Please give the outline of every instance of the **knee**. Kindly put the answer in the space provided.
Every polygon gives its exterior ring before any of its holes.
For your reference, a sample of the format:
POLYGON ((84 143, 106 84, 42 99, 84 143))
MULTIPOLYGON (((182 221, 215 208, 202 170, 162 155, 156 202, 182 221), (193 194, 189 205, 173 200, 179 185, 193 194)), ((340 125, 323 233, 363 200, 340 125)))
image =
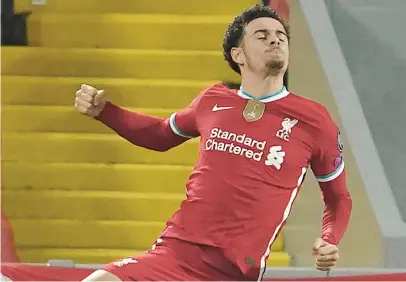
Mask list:
POLYGON ((120 278, 113 274, 107 271, 103 270, 97 270, 84 279, 82 281, 86 282, 95 281, 122 281, 120 278))

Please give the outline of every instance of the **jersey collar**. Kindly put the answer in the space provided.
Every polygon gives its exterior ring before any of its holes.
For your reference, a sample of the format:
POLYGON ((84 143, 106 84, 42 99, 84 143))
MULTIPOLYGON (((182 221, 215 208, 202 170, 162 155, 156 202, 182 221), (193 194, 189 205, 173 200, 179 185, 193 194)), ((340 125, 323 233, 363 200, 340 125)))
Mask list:
POLYGON ((282 89, 274 93, 264 96, 260 98, 259 99, 252 96, 248 93, 241 87, 237 94, 241 97, 245 99, 247 99, 259 101, 266 103, 266 102, 270 102, 278 100, 285 97, 289 95, 289 91, 287 90, 285 86, 282 89))

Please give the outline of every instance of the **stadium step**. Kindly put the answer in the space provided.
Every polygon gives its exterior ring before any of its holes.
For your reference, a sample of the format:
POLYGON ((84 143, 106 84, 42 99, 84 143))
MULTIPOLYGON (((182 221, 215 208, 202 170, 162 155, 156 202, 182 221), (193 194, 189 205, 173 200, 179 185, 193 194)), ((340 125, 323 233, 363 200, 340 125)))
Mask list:
POLYGON ((136 0, 121 0, 113 3, 111 0, 71 0, 67 1, 53 0, 47 0, 45 5, 32 5, 32 0, 14 0, 16 12, 28 11, 32 11, 36 13, 76 13, 80 14, 84 13, 88 14, 93 13, 97 14, 112 13, 150 14, 168 14, 211 15, 221 15, 228 14, 233 15, 241 12, 242 9, 259 3, 259 0, 211 0, 199 1, 195 0, 191 1, 177 0, 166 1, 136 0))
POLYGON ((239 76, 231 70, 223 58, 221 52, 215 51, 180 51, 158 50, 134 50, 112 49, 80 49, 68 48, 64 49, 41 47, 1 47, 2 57, 1 63, 2 75, 64 77, 82 77, 85 84, 88 77, 111 78, 161 79, 237 81, 239 76))
MULTIPOLYGON (((81 114, 75 109, 73 105, 69 107, 65 106, 43 106, 20 105, 16 106, 6 106, 2 107, 2 128, 3 132, 48 132, 71 133, 113 133, 112 130, 100 122, 92 118, 90 118, 81 114), (30 119, 29 123, 25 122, 30 119)), ((129 109, 142 113, 158 117, 167 118, 173 113, 176 112, 176 108, 172 110, 155 108, 156 109, 129 109)))
POLYGON ((201 91, 217 82, 215 81, 198 81, 182 80, 160 79, 141 79, 119 78, 77 77, 56 77, 24 76, 2 75, 1 80, 2 105, 26 105, 73 106, 76 92, 82 84, 86 83, 105 90, 109 99, 118 105, 128 107, 173 109, 186 107, 201 91))
POLYGON ((164 222, 153 222, 119 221, 84 220, 58 219, 54 220, 44 219, 15 219, 11 221, 14 229, 16 246, 21 247, 50 248, 85 248, 130 249, 149 249, 154 243, 161 233, 165 226, 164 222))
MULTIPOLYGON (((22 260, 28 263, 32 262, 33 263, 41 262, 45 263, 50 259, 72 259, 75 263, 98 264, 105 264, 116 260, 119 258, 131 257, 140 254, 144 253, 144 250, 124 249, 92 249, 88 248, 84 249, 48 248, 18 248, 18 253, 22 260)), ((286 252, 272 252, 267 263, 267 266, 274 267, 286 267, 290 265, 291 259, 286 252)))
POLYGON ((31 46, 42 46, 62 48, 107 48, 140 49, 188 50, 205 50, 220 51, 222 40, 228 24, 234 17, 227 15, 201 15, 197 16, 154 14, 105 14, 101 16, 97 14, 78 14, 33 14, 28 19, 28 38, 31 46))
MULTIPOLYGON (((73 220, 50 220, 44 219, 40 220, 14 219, 12 222, 16 235, 15 240, 18 247, 66 248, 90 248, 95 249, 99 248, 116 249, 149 249, 154 243, 165 227, 164 222, 146 222, 124 221, 97 221, 93 220, 89 221, 73 220)), ((278 239, 273 246, 273 251, 277 252, 283 250, 283 239, 278 239)))
POLYGON ((16 163, 2 162, 2 178, 1 182, 3 191, 8 190, 36 190, 61 190, 70 191, 74 190, 87 191, 115 191, 147 193, 184 193, 184 188, 192 168, 191 166, 156 165, 112 164, 109 165, 96 163, 16 163))
MULTIPOLYGON (((225 63, 221 50, 222 38, 229 21, 244 8, 257 4, 257 0, 219 0, 196 1, 175 0, 158 2, 149 0, 121 0, 116 3, 109 0, 47 0, 45 5, 32 5, 31 0, 15 0, 16 11, 34 11, 27 22, 30 47, 2 47, 2 97, 3 115, 2 180, 3 206, 15 227, 18 251, 24 262, 45 262, 51 259, 71 259, 78 263, 106 263, 121 257, 133 256, 151 247, 167 220, 185 198, 184 185, 196 159, 199 140, 195 139, 164 153, 139 148, 124 140, 98 122, 77 113, 73 108, 76 90, 84 83, 105 89, 111 101, 125 108, 135 108, 149 114, 166 117, 175 110, 187 106, 202 90, 219 81, 236 82, 241 78, 225 63)), ((272 266, 289 266, 291 257, 284 251, 283 233, 274 244, 268 264, 272 266)))
POLYGON ((156 221, 165 222, 180 206, 181 201, 187 197, 183 194, 175 194, 143 193, 110 191, 72 191, 50 190, 25 190, 15 191, 4 190, 1 195, 4 200, 3 206, 6 210, 9 217, 15 219, 66 219, 89 220, 120 220, 143 221, 156 221), (12 203, 21 203, 16 205, 12 203))
POLYGON ((141 148, 133 145, 129 142, 114 134, 78 134, 56 133, 2 133, 2 158, 3 162, 15 162, 19 163, 36 162, 47 162, 88 163, 119 164, 157 164, 195 166, 198 149, 198 139, 191 140, 166 152, 156 152, 141 148))

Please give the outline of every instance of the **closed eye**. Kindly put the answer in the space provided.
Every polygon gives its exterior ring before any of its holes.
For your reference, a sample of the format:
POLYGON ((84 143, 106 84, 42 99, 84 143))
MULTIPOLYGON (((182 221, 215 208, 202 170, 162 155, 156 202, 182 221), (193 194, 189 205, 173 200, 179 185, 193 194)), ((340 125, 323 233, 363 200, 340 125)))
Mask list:
POLYGON ((285 41, 287 38, 287 34, 285 32, 278 30, 277 29, 276 34, 278 37, 280 41, 285 42, 285 41))

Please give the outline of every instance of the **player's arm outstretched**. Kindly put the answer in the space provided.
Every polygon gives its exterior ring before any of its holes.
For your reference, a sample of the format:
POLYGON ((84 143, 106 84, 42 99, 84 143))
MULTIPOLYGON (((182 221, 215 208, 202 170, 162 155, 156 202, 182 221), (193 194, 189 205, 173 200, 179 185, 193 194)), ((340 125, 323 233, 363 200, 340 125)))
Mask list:
POLYGON ((157 151, 165 151, 181 144, 186 141, 199 135, 196 123, 196 113, 197 101, 195 101, 185 109, 173 114, 170 118, 161 118, 130 111, 113 104, 107 100, 104 90, 100 90, 88 85, 82 85, 80 89, 76 92, 75 106, 79 112, 88 116, 93 117, 101 122, 113 130, 122 137, 135 145, 157 151))
POLYGON ((337 246, 345 233, 349 222, 352 209, 352 200, 347 188, 346 179, 346 172, 342 153, 343 147, 341 140, 339 128, 329 116, 328 119, 322 126, 316 139, 316 144, 311 163, 311 168, 319 183, 325 207, 322 219, 322 231, 321 238, 317 239, 313 247, 313 253, 316 257, 316 267, 320 270, 328 270, 335 265, 339 257, 337 246))

